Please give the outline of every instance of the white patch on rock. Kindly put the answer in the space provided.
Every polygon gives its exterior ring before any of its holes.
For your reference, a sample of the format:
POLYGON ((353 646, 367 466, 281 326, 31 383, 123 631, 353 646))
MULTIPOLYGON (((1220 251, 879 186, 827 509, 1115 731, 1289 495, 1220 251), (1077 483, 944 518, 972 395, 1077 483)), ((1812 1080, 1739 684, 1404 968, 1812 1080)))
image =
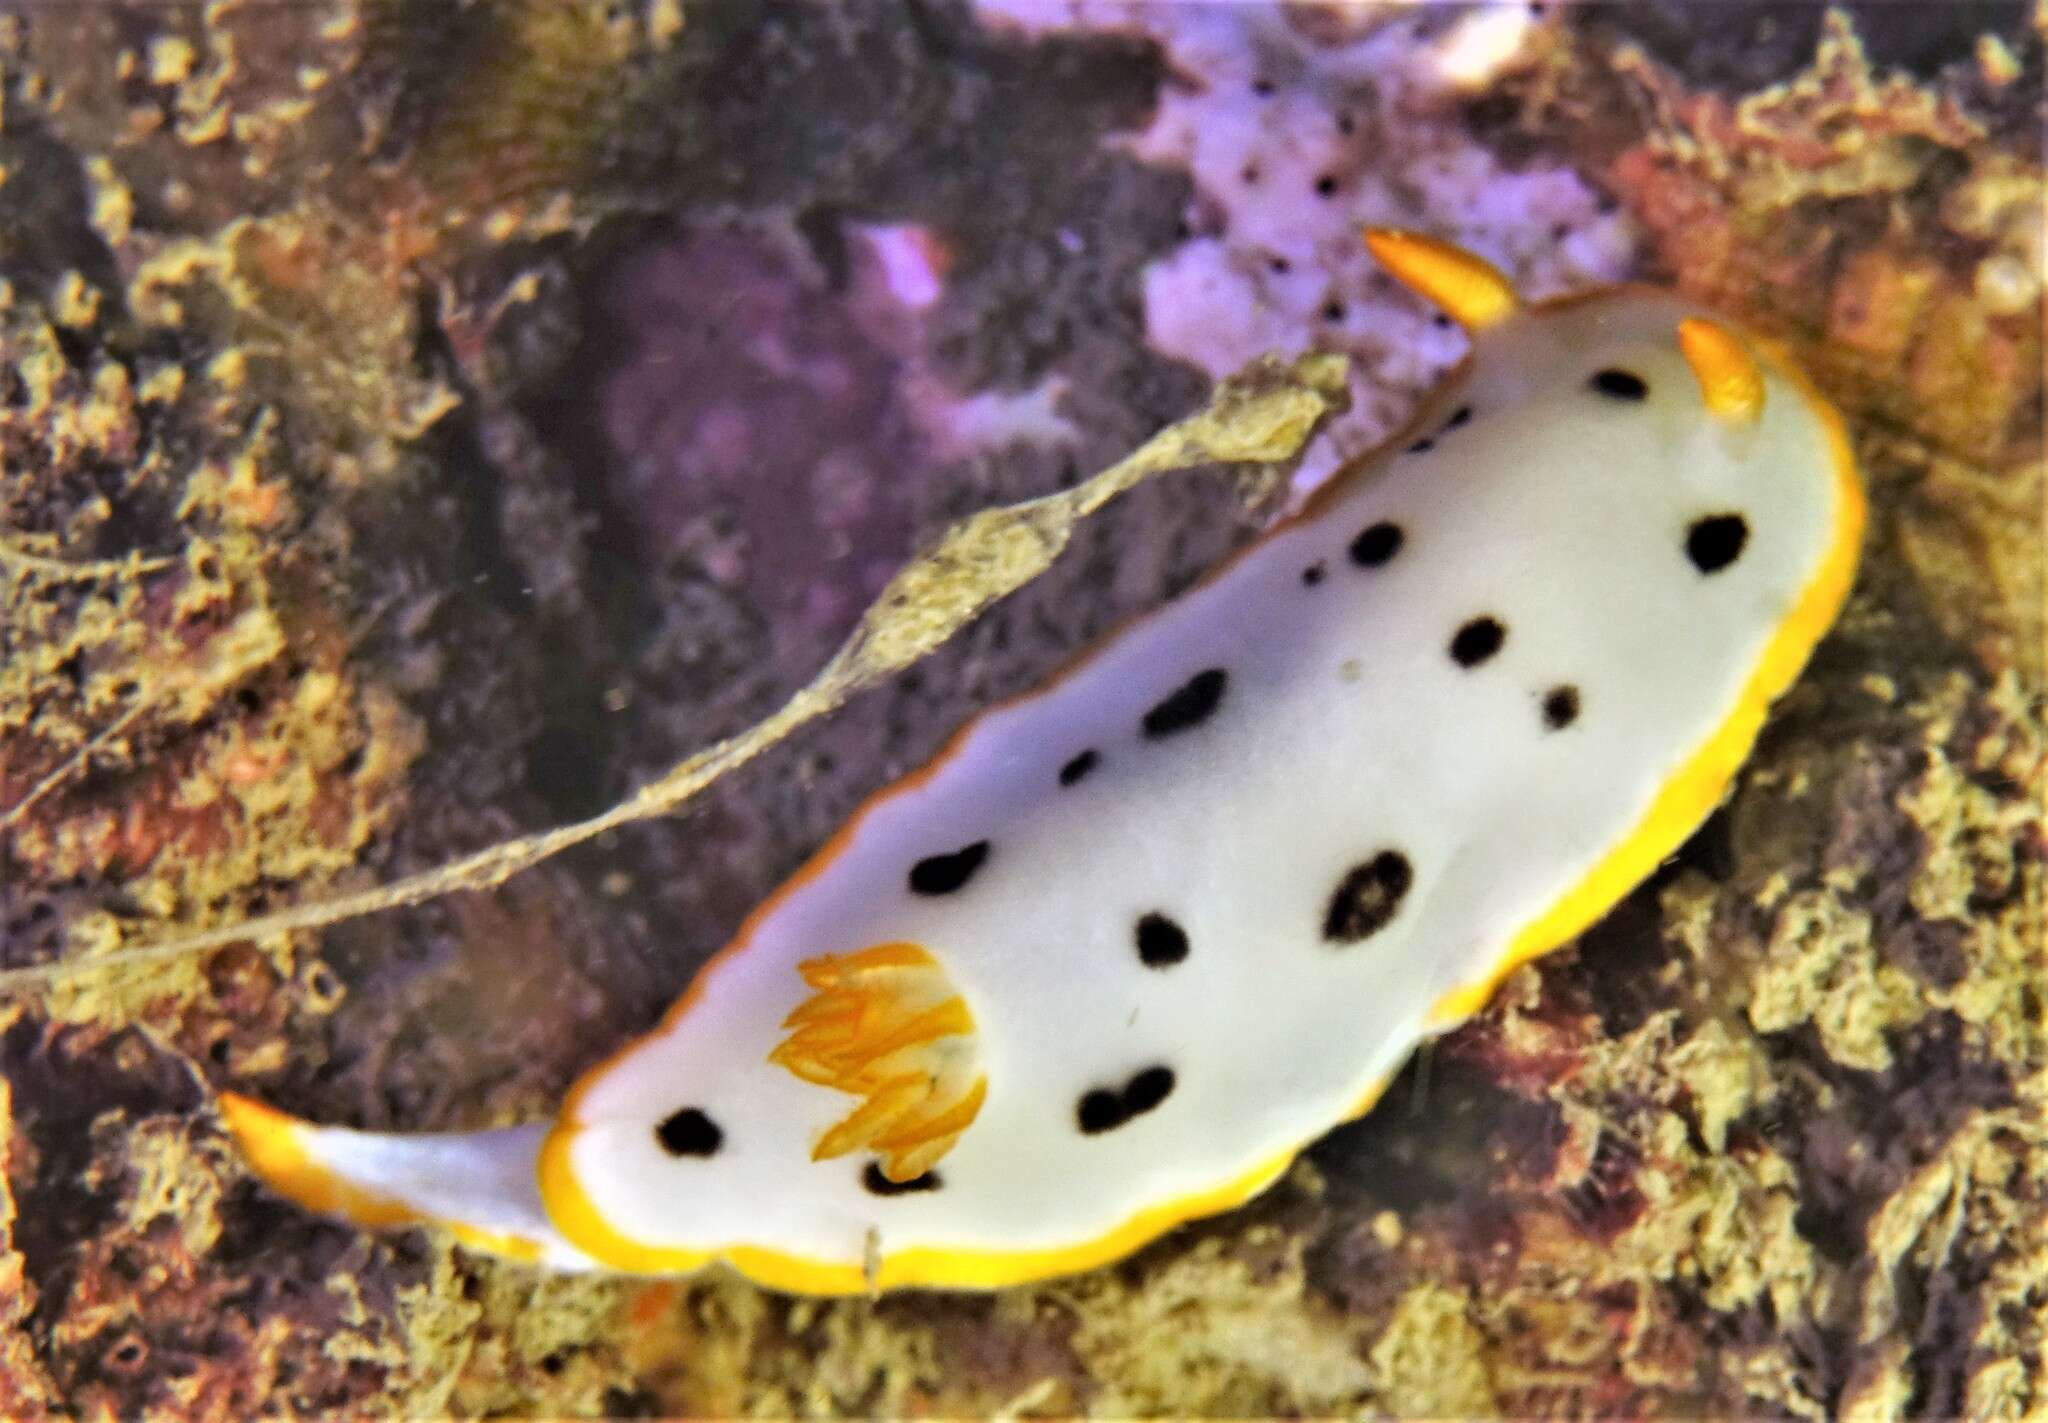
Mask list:
POLYGON ((1341 350, 1354 359, 1354 406, 1313 442, 1295 483, 1304 491, 1393 430, 1422 391, 1463 354, 1465 340, 1385 277, 1363 247, 1360 230, 1369 225, 1410 227, 1437 234, 1495 261, 1529 297, 1618 280, 1632 265, 1632 230, 1575 171, 1559 163, 1509 171, 1467 131, 1459 106, 1472 88, 1511 68, 1529 46, 1542 43, 1542 22, 1521 3, 1465 7, 1394 4, 1306 7, 1259 0, 1228 4, 1166 4, 1132 0, 976 0, 983 22, 1035 36, 1066 31, 1136 34, 1159 43, 1170 72, 1149 128, 1111 140, 1149 163, 1187 170, 1198 192, 1188 241, 1159 259, 1145 276, 1148 343, 1219 378, 1271 350, 1290 357, 1310 348, 1341 350))

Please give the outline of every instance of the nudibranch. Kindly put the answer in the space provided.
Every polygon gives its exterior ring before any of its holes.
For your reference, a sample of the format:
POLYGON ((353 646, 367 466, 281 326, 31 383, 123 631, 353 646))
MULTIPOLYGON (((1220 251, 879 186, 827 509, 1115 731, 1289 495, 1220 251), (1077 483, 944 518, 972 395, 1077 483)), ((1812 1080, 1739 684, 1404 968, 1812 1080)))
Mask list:
POLYGON ((315 1126, 230 1095, 225 1116, 259 1175, 289 1198, 367 1225, 438 1223, 477 1247, 553 1265, 670 1274, 722 1261, 769 1287, 824 1295, 897 1287, 990 1288, 1083 1269, 1121 1256, 1180 1222, 1247 1201, 1322 1132, 1365 1111, 1417 1042, 1470 1016, 1514 967, 1573 938, 1671 854, 1724 797, 1775 699, 1795 678, 1848 595, 1865 520, 1861 484, 1839 417, 1778 349, 1661 290, 1630 287, 1529 304, 1484 260, 1419 234, 1375 230, 1366 240, 1391 273, 1467 327, 1472 349, 1401 438, 1342 469, 1302 507, 1186 597, 1124 628, 1033 693, 979 714, 924 768, 882 791, 743 925, 654 1029, 584 1075, 552 1125, 406 1137, 315 1126))

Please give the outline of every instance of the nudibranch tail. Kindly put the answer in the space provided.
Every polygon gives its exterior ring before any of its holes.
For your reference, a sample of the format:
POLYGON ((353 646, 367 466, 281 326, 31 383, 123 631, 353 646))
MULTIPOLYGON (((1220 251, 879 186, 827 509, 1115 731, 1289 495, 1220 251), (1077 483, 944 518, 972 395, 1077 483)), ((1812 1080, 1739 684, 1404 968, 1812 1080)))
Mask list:
POLYGON ((272 1190, 313 1211, 338 1216, 367 1229, 422 1225, 445 1228, 465 1245, 516 1260, 544 1262, 558 1267, 587 1268, 593 1263, 550 1225, 537 1188, 535 1163, 546 1128, 540 1125, 467 1133, 391 1135, 315 1126, 236 1093, 220 1094, 223 1119, 253 1170, 272 1190))
POLYGON ((1435 237, 1403 230, 1378 228, 1365 231, 1364 239, 1373 256, 1404 285, 1440 307, 1470 332, 1497 324, 1516 309, 1520 302, 1510 281, 1487 260, 1435 237))
POLYGON ((862 1104, 818 1137, 812 1159, 827 1160, 866 1148, 879 1153, 881 1173, 896 1184, 915 1180, 942 1158, 976 1117, 986 1094, 986 1079, 979 1074, 974 1018, 934 956, 918 944, 887 943, 849 954, 820 956, 800 963, 799 972, 813 992, 782 1024, 791 1033, 768 1057, 803 1080, 865 1098, 862 1104))
POLYGON ((1720 324, 1700 317, 1687 317, 1679 323, 1677 340, 1699 383, 1704 403, 1710 412, 1728 423, 1742 425, 1754 423, 1762 413, 1766 391, 1763 374, 1738 337, 1720 324))

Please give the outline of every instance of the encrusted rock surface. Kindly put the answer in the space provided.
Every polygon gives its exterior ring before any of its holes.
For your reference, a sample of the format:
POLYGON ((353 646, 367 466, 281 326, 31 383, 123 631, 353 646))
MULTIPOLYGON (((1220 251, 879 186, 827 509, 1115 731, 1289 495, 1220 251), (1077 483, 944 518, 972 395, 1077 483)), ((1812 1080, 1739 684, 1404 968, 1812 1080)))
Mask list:
MULTIPOLYGON (((1375 86, 1343 47, 1471 58, 1444 15, 1274 10, 1253 144, 1333 143, 1336 101, 1367 104, 1374 144, 1343 149, 1352 194, 1428 154, 1443 170, 1370 199, 1494 252, 1535 284, 1631 269, 1707 298, 1786 339, 1850 416, 1874 495, 1865 570, 1844 621, 1776 715, 1734 798, 1681 855, 1576 947, 1532 968, 1260 1200, 1090 1275, 986 1298, 791 1302, 722 1276, 674 1283, 547 1277, 415 1233, 376 1239, 306 1216, 256 1188, 227 1146, 211 1102, 227 1086, 322 1120, 430 1130, 539 1117, 578 1071, 653 1018, 732 928, 867 792, 915 764, 971 709, 1028 684, 1093 634, 1182 587, 1258 522, 1226 478, 1144 486, 1084 525, 1062 562, 926 662, 731 776, 678 817, 617 832, 496 889, 128 972, 10 986, 0 1027, 0 1414, 224 1419, 341 1410, 408 1414, 1181 1412, 2024 1418, 2048 1408, 2042 926, 2041 23, 2029 8, 1655 4, 1542 8, 1476 82, 1375 86), (1474 220, 1457 173, 1528 199, 1474 220)), ((1153 119, 1205 93, 1200 57, 1123 4, 1048 3, 1032 33, 957 6, 535 0, 0 4, 0 968, 87 956, 402 874, 601 806, 768 711, 813 673, 886 571, 964 512, 1072 484, 1197 403, 1207 381, 1146 304, 1158 274, 1259 255, 1244 329, 1306 346, 1332 293, 1416 327, 1410 343, 1346 306, 1382 414, 1454 351, 1349 267, 1273 273, 1250 209, 1153 119)))

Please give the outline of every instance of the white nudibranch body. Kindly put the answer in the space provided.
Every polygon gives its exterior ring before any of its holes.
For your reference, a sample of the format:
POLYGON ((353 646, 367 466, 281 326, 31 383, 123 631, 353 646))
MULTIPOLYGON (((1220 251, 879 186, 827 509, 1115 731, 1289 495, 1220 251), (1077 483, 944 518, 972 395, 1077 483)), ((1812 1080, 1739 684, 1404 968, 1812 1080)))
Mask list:
POLYGON ((1507 971, 1575 936, 1674 850, 1723 797, 1767 713, 1839 610, 1856 566, 1864 501, 1838 417, 1781 355, 1667 294, 1634 288, 1528 307, 1480 260, 1413 234, 1373 233, 1376 254, 1472 330, 1473 350, 1404 437, 1341 472, 1307 505, 1190 595, 1121 631, 1037 692, 979 715, 925 768, 879 794, 743 927, 656 1028, 586 1074, 551 1127, 411 1138, 314 1127, 231 1096, 228 1118, 260 1173, 295 1200, 369 1224, 437 1222, 483 1248, 566 1266, 671 1273, 722 1260, 771 1287, 830 1294, 898 1286, 993 1287, 1104 1263, 1191 1217, 1232 1207, 1267 1186, 1309 1141, 1365 1109, 1419 1041, 1474 1012, 1507 971))

